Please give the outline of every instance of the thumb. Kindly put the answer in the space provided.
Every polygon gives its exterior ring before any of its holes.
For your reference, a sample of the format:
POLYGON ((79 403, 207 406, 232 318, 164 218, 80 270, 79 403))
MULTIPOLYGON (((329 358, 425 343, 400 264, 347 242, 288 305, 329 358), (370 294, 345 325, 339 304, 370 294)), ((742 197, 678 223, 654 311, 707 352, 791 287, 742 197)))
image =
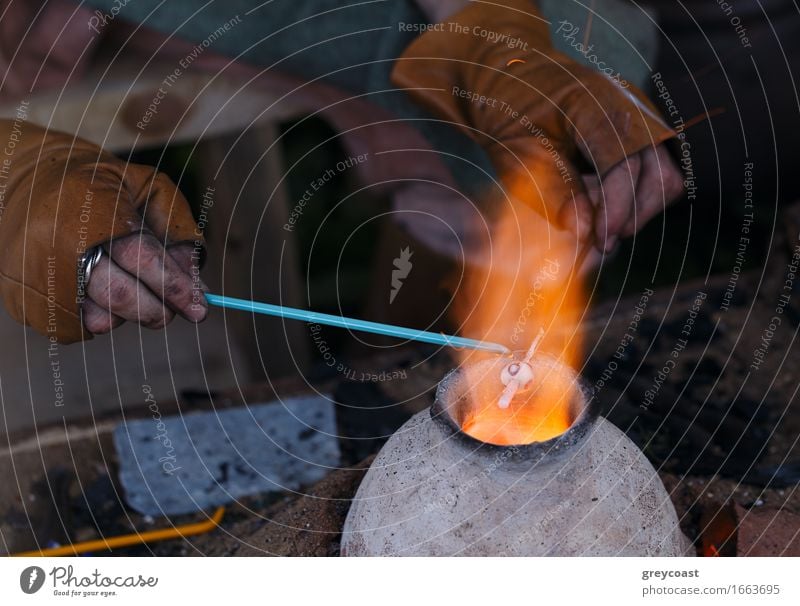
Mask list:
POLYGON ((204 239, 193 218, 191 208, 184 196, 167 175, 149 166, 130 164, 125 168, 125 182, 131 192, 133 203, 143 215, 145 222, 163 245, 185 242, 195 242, 202 246, 204 239))

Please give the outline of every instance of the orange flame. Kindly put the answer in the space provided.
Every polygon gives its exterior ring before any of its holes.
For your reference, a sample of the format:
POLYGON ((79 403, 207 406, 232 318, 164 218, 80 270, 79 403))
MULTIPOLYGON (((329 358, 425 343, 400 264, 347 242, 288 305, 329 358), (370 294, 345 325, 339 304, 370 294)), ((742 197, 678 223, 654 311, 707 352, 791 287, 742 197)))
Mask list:
MULTIPOLYGON (((512 350, 527 351, 539 329, 544 329, 544 337, 537 349, 535 359, 546 354, 569 368, 578 368, 581 360, 581 341, 578 327, 585 305, 584 293, 574 266, 581 257, 579 244, 572 233, 557 229, 532 209, 533 204, 521 204, 518 196, 512 196, 490 228, 479 262, 467 267, 456 296, 454 309, 463 335, 507 344, 512 350)), ((520 444, 546 440, 565 432, 575 419, 571 407, 577 386, 572 375, 547 370, 537 372, 531 384, 517 392, 508 408, 502 409, 496 404, 503 386, 495 377, 467 376, 474 400, 462 422, 462 430, 481 441, 504 445, 520 444)), ((467 372, 483 354, 463 350, 460 360, 467 372)))

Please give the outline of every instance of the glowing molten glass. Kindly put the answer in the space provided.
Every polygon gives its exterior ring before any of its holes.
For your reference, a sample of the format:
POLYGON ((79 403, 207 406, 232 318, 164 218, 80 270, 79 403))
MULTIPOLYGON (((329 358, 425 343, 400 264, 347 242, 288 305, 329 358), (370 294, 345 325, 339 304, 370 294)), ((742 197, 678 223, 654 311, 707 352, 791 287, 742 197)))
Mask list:
POLYGON ((473 365, 462 368, 465 382, 468 386, 458 405, 458 411, 453 411, 463 432, 483 442, 499 445, 519 445, 548 440, 565 432, 573 423, 578 412, 575 407, 575 377, 553 358, 536 357, 533 361, 535 379, 516 392, 509 407, 504 409, 497 405, 498 393, 503 387, 502 379, 498 378, 498 369, 503 368, 504 362, 473 365))
MULTIPOLYGON (((478 257, 480 262, 468 265, 455 300, 455 309, 463 335, 499 342, 524 353, 542 328, 545 334, 536 350, 536 356, 545 355, 570 368, 578 368, 581 356, 581 341, 578 327, 585 308, 583 289, 575 270, 576 259, 581 258, 581 247, 571 232, 558 230, 533 209, 535 204, 522 204, 513 199, 505 203, 505 211, 487 228, 486 243, 478 257)), ((523 444, 550 439, 566 431, 573 421, 569 410, 578 385, 558 372, 540 372, 534 369, 534 379, 516 394, 506 410, 497 405, 504 387, 499 375, 511 359, 499 367, 498 377, 467 377, 471 387, 469 413, 461 417, 461 427, 464 432, 481 441, 502 445, 523 444)), ((486 354, 463 350, 461 357, 462 369, 485 358, 486 354)))

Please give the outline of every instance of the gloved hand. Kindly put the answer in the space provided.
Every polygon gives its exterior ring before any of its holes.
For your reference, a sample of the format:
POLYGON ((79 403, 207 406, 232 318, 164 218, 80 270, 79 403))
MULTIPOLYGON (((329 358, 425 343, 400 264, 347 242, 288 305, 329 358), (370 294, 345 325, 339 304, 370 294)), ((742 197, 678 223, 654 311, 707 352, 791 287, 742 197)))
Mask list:
POLYGON ((163 327, 178 312, 190 321, 201 321, 207 312, 197 265, 203 243, 186 200, 166 176, 149 167, 125 163, 91 143, 62 133, 49 132, 23 120, 0 120, 0 147, 9 142, 0 161, 0 295, 12 317, 65 344, 111 330, 127 319, 152 328, 163 327), (78 263, 84 252, 103 244, 104 254, 92 272, 83 297, 78 294, 78 263))
POLYGON ((535 4, 526 0, 502 0, 497 3, 472 3, 414 40, 395 64, 391 80, 436 115, 457 125, 486 149, 505 187, 514 196, 530 204, 553 224, 573 230, 581 240, 595 240, 601 250, 612 248, 618 237, 632 234, 682 192, 682 176, 661 143, 675 135, 645 96, 631 85, 624 86, 600 72, 581 65, 553 48, 547 23, 539 16, 535 4), (594 168, 596 176, 583 176, 577 164, 582 158, 594 168))

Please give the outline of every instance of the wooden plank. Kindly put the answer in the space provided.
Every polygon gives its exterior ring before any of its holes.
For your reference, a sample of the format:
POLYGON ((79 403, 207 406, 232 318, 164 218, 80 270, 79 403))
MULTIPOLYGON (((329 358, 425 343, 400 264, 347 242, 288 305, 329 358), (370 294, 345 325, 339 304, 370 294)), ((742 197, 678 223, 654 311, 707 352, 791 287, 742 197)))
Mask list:
MULTIPOLYGON (((289 197, 284 184, 279 183, 284 167, 280 145, 274 145, 278 130, 275 125, 265 123, 244 133, 240 138, 230 135, 203 142, 198 149, 205 189, 213 188, 213 206, 209 211, 206 228, 208 263, 202 275, 212 291, 228 295, 296 307, 305 307, 295 235, 283 229, 289 214, 289 197)), ((225 313, 227 325, 241 342, 255 380, 263 379, 265 370, 271 378, 296 374, 308 365, 310 335, 304 323, 233 311, 212 310, 212 313, 225 313)))
MULTIPOLYGON (((175 77, 176 63, 157 63, 142 70, 129 60, 115 61, 106 74, 103 65, 94 68, 87 77, 61 90, 48 91, 28 98, 30 122, 61 131, 74 133, 113 152, 119 152, 193 141, 244 130, 254 121, 260 122, 281 121, 298 116, 298 109, 287 102, 275 103, 276 97, 263 88, 225 74, 217 75, 200 71, 183 71, 175 77)), ((0 118, 14 117, 20 100, 0 102, 0 118)))

